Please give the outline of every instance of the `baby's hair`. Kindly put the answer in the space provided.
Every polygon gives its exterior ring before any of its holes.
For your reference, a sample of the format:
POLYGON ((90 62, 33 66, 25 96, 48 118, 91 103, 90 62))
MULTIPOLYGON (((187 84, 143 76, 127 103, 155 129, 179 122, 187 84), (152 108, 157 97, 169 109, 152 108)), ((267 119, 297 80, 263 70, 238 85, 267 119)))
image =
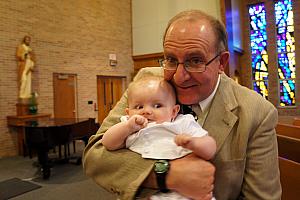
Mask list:
POLYGON ((139 77, 129 84, 128 89, 128 96, 130 97, 131 94, 130 94, 134 87, 139 86, 147 85, 149 82, 150 81, 155 81, 159 82, 160 87, 170 92, 172 96, 172 97, 175 101, 176 104, 176 95, 175 90, 172 84, 167 81, 161 76, 157 76, 150 73, 146 73, 139 77))
MULTIPOLYGON (((153 73, 153 72, 149 70, 144 70, 142 69, 140 70, 144 72, 142 73, 140 73, 136 74, 136 75, 133 80, 134 81, 138 81, 136 80, 142 79, 146 77, 154 77, 152 76, 156 77, 160 77, 163 78, 163 73, 153 73)), ((155 68, 159 68, 157 67, 152 67, 153 69, 155 68)))

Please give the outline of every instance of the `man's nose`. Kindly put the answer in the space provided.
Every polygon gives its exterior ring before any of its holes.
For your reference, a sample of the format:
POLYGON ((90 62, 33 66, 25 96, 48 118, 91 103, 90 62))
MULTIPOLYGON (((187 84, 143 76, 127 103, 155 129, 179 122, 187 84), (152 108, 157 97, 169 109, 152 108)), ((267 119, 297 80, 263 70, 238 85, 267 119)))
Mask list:
POLYGON ((177 84, 183 83, 184 82, 190 78, 190 75, 186 70, 183 63, 178 63, 177 69, 176 70, 173 76, 174 82, 177 84))

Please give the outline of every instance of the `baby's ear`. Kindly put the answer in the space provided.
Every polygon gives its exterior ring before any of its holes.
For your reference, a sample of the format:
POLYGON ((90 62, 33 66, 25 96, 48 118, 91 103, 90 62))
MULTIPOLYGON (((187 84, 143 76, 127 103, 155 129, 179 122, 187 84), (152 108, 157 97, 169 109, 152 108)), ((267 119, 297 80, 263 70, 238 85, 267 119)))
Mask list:
POLYGON ((129 108, 126 108, 125 111, 128 116, 129 114, 129 108))
POLYGON ((173 108, 173 112, 172 115, 173 113, 173 118, 175 118, 178 114, 180 109, 180 105, 176 104, 173 108))

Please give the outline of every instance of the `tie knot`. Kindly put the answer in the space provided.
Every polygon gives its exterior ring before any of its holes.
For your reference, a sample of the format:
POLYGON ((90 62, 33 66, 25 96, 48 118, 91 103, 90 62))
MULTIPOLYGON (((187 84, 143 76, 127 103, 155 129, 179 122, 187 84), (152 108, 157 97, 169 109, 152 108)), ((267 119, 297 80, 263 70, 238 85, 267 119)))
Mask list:
MULTIPOLYGON (((193 109, 193 105, 182 105, 181 108, 181 113, 184 114, 189 114, 193 115, 196 121, 198 120, 198 113, 196 113, 193 109)), ((198 105, 200 109, 201 112, 201 109, 199 105, 198 105)))
POLYGON ((196 116, 200 116, 202 114, 202 110, 199 104, 194 104, 193 106, 192 104, 192 110, 198 115, 196 116))

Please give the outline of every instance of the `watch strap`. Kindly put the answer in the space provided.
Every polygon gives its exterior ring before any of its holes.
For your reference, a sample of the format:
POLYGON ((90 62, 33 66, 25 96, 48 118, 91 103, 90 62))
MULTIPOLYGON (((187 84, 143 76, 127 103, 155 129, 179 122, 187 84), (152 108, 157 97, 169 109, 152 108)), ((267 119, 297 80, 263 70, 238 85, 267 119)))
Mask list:
POLYGON ((167 173, 161 173, 163 174, 156 173, 157 184, 159 188, 160 191, 164 193, 170 192, 169 191, 169 189, 167 189, 166 182, 166 177, 167 173))
POLYGON ((167 189, 166 182, 166 178, 170 165, 169 161, 167 160, 157 160, 155 163, 155 169, 154 169, 156 176, 157 185, 160 191, 164 193, 168 192, 169 190, 167 189))

